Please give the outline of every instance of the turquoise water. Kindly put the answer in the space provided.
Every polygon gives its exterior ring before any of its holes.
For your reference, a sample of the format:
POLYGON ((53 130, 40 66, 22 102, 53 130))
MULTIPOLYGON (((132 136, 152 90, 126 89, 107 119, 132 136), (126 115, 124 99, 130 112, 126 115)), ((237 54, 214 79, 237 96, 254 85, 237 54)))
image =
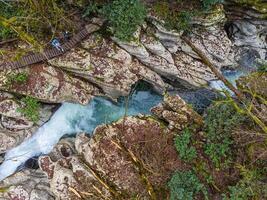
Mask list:
MULTIPOLYGON (((96 97, 87 105, 83 106, 83 105, 68 103, 63 103, 61 107, 54 113, 50 120, 37 130, 37 132, 31 137, 18 146, 8 151, 5 156, 5 160, 0 167, 0 181, 12 174, 30 158, 51 152, 55 144, 65 135, 69 135, 84 132, 91 134, 97 125, 110 123, 115 121, 126 115, 150 114, 150 109, 162 101, 163 97, 151 91, 151 88, 141 89, 137 90, 131 95, 129 99, 125 98, 119 98, 118 102, 114 103, 104 98, 96 97)), ((197 104, 205 102, 207 98, 203 95, 207 92, 199 90, 199 91, 181 93, 180 95, 186 99, 188 99, 188 103, 197 104)), ((235 72, 225 72, 226 76, 233 84, 237 78, 243 74, 237 71, 235 72)), ((219 81, 212 81, 210 84, 213 88, 221 90, 222 89, 228 89, 219 81)), ((210 103, 204 103, 204 107, 210 103)))
POLYGON ((36 156, 49 153, 57 142, 65 135, 69 135, 83 132, 92 133, 96 126, 103 124, 110 123, 119 119, 126 115, 131 116, 142 114, 150 114, 150 108, 156 105, 162 101, 162 96, 156 94, 151 91, 135 91, 129 99, 125 98, 120 98, 116 104, 104 98, 99 97, 95 97, 89 104, 84 106, 82 105, 70 103, 63 103, 61 107, 54 113, 50 120, 41 127, 38 130, 32 137, 28 139, 18 146, 12 149, 6 153, 4 162, 0 167, 0 181, 12 174, 29 159, 36 156))

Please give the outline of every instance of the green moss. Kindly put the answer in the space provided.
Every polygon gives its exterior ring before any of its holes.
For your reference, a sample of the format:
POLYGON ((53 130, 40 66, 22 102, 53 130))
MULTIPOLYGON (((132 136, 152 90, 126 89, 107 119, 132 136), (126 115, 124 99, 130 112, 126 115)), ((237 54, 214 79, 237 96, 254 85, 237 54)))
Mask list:
POLYGON ((87 70, 92 71, 94 70, 94 68, 92 64, 89 64, 86 68, 87 70))
POLYGON ((104 82, 106 80, 102 77, 94 77, 97 81, 104 82))
POLYGON ((161 129, 165 129, 167 127, 167 123, 161 120, 160 120, 156 117, 152 115, 147 115, 146 117, 145 115, 143 119, 145 119, 151 122, 155 122, 158 123, 161 129))
POLYGON ((28 74, 24 72, 20 72, 22 73, 12 73, 8 75, 7 76, 6 87, 9 87, 14 84, 23 84, 27 82, 28 78, 28 74))
POLYGON ((266 14, 267 10, 267 5, 266 1, 262 0, 233 0, 237 3, 241 5, 250 6, 259 11, 263 13, 265 13, 265 19, 267 16, 266 14))
POLYGON ((18 109, 18 112, 20 112, 25 115, 28 119, 35 123, 39 120, 40 116, 39 113, 40 105, 37 100, 31 97, 27 96, 23 98, 22 97, 21 101, 23 104, 23 108, 18 109))
POLYGON ((258 67, 257 71, 260 72, 267 72, 267 63, 266 65, 262 65, 258 67))

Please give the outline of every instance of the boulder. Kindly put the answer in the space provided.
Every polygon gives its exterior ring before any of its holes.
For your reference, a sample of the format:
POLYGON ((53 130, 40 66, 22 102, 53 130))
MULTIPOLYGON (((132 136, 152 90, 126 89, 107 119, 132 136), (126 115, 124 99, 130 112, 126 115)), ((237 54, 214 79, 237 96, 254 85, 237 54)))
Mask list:
POLYGON ((173 96, 170 96, 166 94, 164 97, 164 101, 162 103, 155 107, 151 109, 151 112, 159 118, 167 122, 168 123, 168 127, 170 130, 174 130, 174 129, 178 130, 182 130, 191 124, 195 124, 201 126, 203 125, 202 117, 196 113, 193 109, 193 108, 189 107, 181 97, 177 95, 173 96))
POLYGON ((151 118, 143 117, 139 118, 135 117, 128 117, 110 125, 104 125, 97 127, 92 138, 90 138, 84 134, 78 135, 75 141, 75 152, 71 144, 58 144, 50 155, 41 157, 39 161, 41 169, 46 173, 49 179, 52 191, 58 198, 65 199, 79 199, 79 196, 92 199, 119 198, 128 199, 132 197, 139 197, 146 200, 151 195, 158 195, 164 198, 168 192, 165 185, 173 171, 177 169, 181 169, 185 167, 178 158, 176 151, 173 145, 173 134, 157 121, 151 118), (58 152, 62 152, 60 157, 58 152))

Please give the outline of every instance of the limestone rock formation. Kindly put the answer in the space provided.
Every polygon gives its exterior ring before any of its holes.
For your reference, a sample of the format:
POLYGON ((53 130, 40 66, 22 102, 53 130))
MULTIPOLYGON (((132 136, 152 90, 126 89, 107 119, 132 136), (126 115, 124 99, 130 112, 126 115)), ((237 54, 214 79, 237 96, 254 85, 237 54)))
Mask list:
POLYGON ((42 171, 38 170, 28 170, 28 169, 17 173, 11 177, 10 177, 6 179, 2 182, 0 184, 1 191, 0 194, 0 199, 3 200, 54 200, 55 198, 53 194, 51 192, 49 186, 48 181, 45 175, 42 171))
POLYGON ((161 188, 162 191, 166 190, 164 185, 168 179, 170 175, 175 169, 182 168, 182 164, 178 159, 176 152, 172 144, 173 135, 163 127, 157 121, 146 119, 129 117, 114 124, 106 126, 100 126, 96 129, 93 137, 91 138, 83 134, 77 136, 75 143, 76 150, 79 155, 71 154, 70 147, 65 147, 60 144, 55 148, 59 148, 62 155, 57 161, 52 159, 58 156, 53 155, 41 157, 39 161, 42 170, 46 172, 50 181, 51 189, 56 196, 63 199, 79 199, 79 196, 95 199, 112 198, 120 197, 126 199, 136 196, 143 198, 148 198, 151 191, 154 195, 155 190, 161 188), (156 151, 156 149, 161 149, 161 151, 156 151))
MULTIPOLYGON (((201 62, 199 57, 192 50, 181 38, 183 31, 167 30, 164 26, 164 22, 160 20, 155 16, 149 15, 146 23, 139 27, 134 36, 134 40, 130 42, 124 42, 114 38, 104 38, 100 33, 94 33, 90 35, 81 43, 80 47, 75 48, 59 57, 49 60, 49 65, 39 65, 28 67, 24 70, 37 77, 37 81, 30 77, 30 79, 24 87, 12 87, 8 88, 2 86, 3 89, 22 94, 33 96, 44 102, 51 102, 56 103, 64 101, 70 101, 87 104, 91 97, 99 94, 98 87, 105 95, 114 99, 122 95, 124 96, 129 94, 132 85, 139 80, 144 80, 150 83, 154 86, 155 90, 161 93, 172 84, 172 87, 183 86, 186 88, 193 88, 205 85, 211 80, 215 79, 214 74, 201 62), (53 81, 46 81, 49 79, 53 81), (25 87, 31 85, 31 87, 25 87)), ((191 32, 188 37, 196 46, 202 50, 219 69, 223 67, 235 66, 235 62, 232 50, 232 44, 228 37, 224 28, 225 16, 222 7, 219 6, 201 16, 194 17, 192 22, 193 26, 191 32)), ((7 72, 3 72, 3 76, 7 76, 7 72)))
MULTIPOLYGON (((113 38, 114 41, 122 48, 150 69, 166 79, 171 81, 175 80, 187 87, 198 86, 205 84, 210 80, 214 79, 215 77, 212 73, 199 59, 197 55, 193 52, 191 48, 184 43, 180 37, 182 32, 171 31, 164 28, 164 24, 156 18, 150 15, 149 19, 150 23, 146 24, 136 32, 134 41, 128 42, 123 42, 113 38)), ((207 26, 199 25, 192 29, 192 32, 189 37, 213 62, 218 68, 220 68, 231 65, 235 65, 231 51, 232 45, 225 32, 221 23, 222 19, 226 19, 222 13, 219 18, 209 25, 207 19, 207 26)))
MULTIPOLYGON (((267 33, 267 22, 266 20, 267 8, 265 0, 255 1, 246 0, 248 1, 232 0, 226 0, 225 3, 225 8, 227 16, 229 22, 227 25, 228 33, 233 42, 237 47, 247 50, 254 50, 256 53, 256 58, 265 59, 267 58, 267 39, 266 41, 267 33)), ((238 59, 242 61, 242 58, 238 59)))
POLYGON ((131 89, 131 86, 139 80, 145 80, 153 85, 157 91, 163 91, 164 87, 164 82, 158 74, 150 70, 136 60, 132 59, 131 55, 111 41, 102 37, 98 34, 91 34, 86 40, 82 42, 82 49, 75 49, 58 58, 51 60, 50 63, 65 70, 72 72, 75 76, 79 76, 98 86, 109 96, 115 99, 119 96, 124 96, 128 95, 131 89))
POLYGON ((0 89, 11 92, 34 97, 39 100, 43 102, 52 103, 60 103, 66 101, 70 102, 74 102, 83 104, 87 104, 92 97, 92 96, 100 94, 99 90, 91 84, 84 82, 76 78, 70 76, 63 71, 50 66, 45 64, 37 64, 32 66, 14 71, 1 71, 0 78, 1 76, 1 82, 0 89), (25 83, 21 84, 14 82, 10 84, 8 82, 9 77, 11 73, 22 73, 22 72, 27 74, 27 79, 25 83))

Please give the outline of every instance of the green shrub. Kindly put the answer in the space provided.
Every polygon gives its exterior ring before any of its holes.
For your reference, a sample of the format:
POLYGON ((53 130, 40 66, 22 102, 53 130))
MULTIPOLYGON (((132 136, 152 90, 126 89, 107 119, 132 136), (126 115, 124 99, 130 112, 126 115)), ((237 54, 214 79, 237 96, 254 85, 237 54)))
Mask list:
POLYGON ((4 40, 10 38, 14 35, 14 33, 11 29, 5 28, 1 26, 0 27, 0 39, 4 40))
POLYGON ((64 6, 64 2, 60 0, 22 0, 18 1, 9 1, 8 4, 4 3, 0 0, 0 24, 2 25, 0 28, 0 35, 2 30, 4 31, 4 35, 6 38, 6 34, 9 33, 7 30, 17 33, 15 34, 21 39, 31 44, 32 43, 28 41, 29 37, 33 38, 37 40, 44 39, 50 39, 58 32, 67 30, 72 31, 75 27, 71 18, 64 6))
POLYGON ((231 135, 232 129, 236 126, 244 122, 245 118, 243 115, 237 113, 235 109, 232 105, 223 103, 214 106, 208 109, 207 114, 205 118, 205 132, 207 139, 207 141, 204 147, 205 152, 212 160, 216 167, 220 167, 223 164, 228 164, 231 160, 231 148, 233 141, 231 135))
POLYGON ((248 200, 253 196, 252 193, 251 189, 250 188, 245 185, 247 184, 242 183, 238 183, 238 184, 234 186, 230 186, 229 189, 229 196, 223 195, 223 200, 248 200))
POLYGON ((162 1, 164 2, 159 2, 154 5, 153 9, 156 14, 157 15, 165 21, 165 25, 167 29, 174 29, 180 31, 180 30, 189 31, 191 27, 190 23, 191 21, 191 19, 194 14, 190 11, 182 11, 178 12, 174 10, 173 9, 168 2, 166 2, 162 1))
MULTIPOLYGON (((21 11, 17 8, 16 8, 11 4, 5 3, 1 1, 0 2, 0 16, 7 18, 10 18, 21 14, 21 11)), ((15 35, 14 31, 9 28, 3 26, 2 27, 0 22, 0 24, 0 40, 7 39, 13 37, 15 35)))
POLYGON ((258 67, 257 71, 260 72, 267 72, 267 63, 266 65, 262 65, 258 67))
POLYGON ((192 135, 189 129, 184 129, 186 130, 183 130, 182 134, 175 137, 175 146, 178 152, 181 159, 187 161, 191 161, 195 158, 197 157, 197 152, 195 148, 196 147, 190 146, 191 141, 191 137, 192 135))
POLYGON ((128 41, 132 39, 134 33, 137 29, 139 25, 143 23, 146 16, 146 10, 144 5, 138 0, 113 0, 112 2, 105 5, 103 7, 100 12, 101 12, 104 17, 108 20, 110 27, 111 32, 119 39, 124 41, 128 41))
POLYGON ((233 186, 229 186, 228 189, 228 194, 223 194, 223 200, 241 200, 260 199, 267 199, 267 185, 260 179, 266 179, 266 170, 258 170, 260 169, 252 170, 248 170, 243 167, 239 170, 241 170, 242 179, 235 185, 233 186))
POLYGON ((222 0, 202 0, 202 2, 204 9, 209 9, 216 4, 221 3, 224 1, 222 0))
POLYGON ((173 175, 171 179, 168 183, 168 186, 170 190, 170 200, 193 200, 195 196, 196 195, 202 192, 203 196, 204 194, 205 199, 208 199, 207 191, 204 185, 200 182, 198 178, 194 172, 190 170, 191 171, 178 171, 173 175))
POLYGON ((97 3, 93 1, 94 2, 90 2, 88 6, 87 6, 83 15, 83 17, 87 17, 91 15, 92 14, 97 13, 99 11, 98 4, 97 3))
POLYGON ((166 26, 170 28, 172 27, 178 30, 180 30, 189 31, 191 27, 190 22, 193 15, 191 12, 187 11, 182 11, 178 13, 177 14, 174 19, 173 21, 172 18, 167 19, 166 24, 166 26))
POLYGON ((40 105, 37 100, 31 97, 28 96, 23 98, 20 100, 24 103, 23 108, 18 109, 18 111, 25 115, 27 118, 33 122, 37 122, 38 121, 40 117, 39 113, 40 105))

